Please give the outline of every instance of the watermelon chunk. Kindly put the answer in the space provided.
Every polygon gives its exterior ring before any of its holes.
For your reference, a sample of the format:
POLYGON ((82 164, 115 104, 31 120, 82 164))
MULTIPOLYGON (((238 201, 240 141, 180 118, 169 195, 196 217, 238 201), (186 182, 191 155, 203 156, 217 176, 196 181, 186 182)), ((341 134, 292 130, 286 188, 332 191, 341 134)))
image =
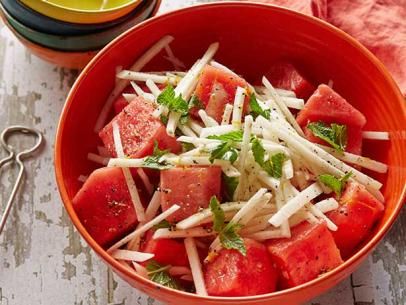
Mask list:
POLYGON ((326 142, 314 136, 311 131, 306 128, 309 122, 323 122, 327 124, 335 123, 342 124, 347 126, 347 135, 348 141, 346 151, 356 154, 361 154, 362 146, 362 129, 366 123, 366 119, 364 115, 350 104, 341 96, 328 86, 322 84, 318 88, 306 103, 304 108, 299 113, 297 117, 297 123, 304 129, 305 134, 309 141, 322 144, 328 145, 326 142))
POLYGON ((384 205, 368 192, 364 186, 355 182, 349 182, 342 196, 339 201, 340 207, 336 210, 327 213, 327 216, 338 226, 338 230, 332 233, 335 241, 342 254, 343 258, 348 258, 353 252, 357 245, 365 239, 374 225, 382 216, 384 209, 384 205))
POLYGON ((209 295, 216 296, 226 296, 230 297, 258 295, 268 293, 275 291, 278 275, 272 264, 272 262, 265 246, 262 244, 250 239, 244 239, 244 243, 247 250, 246 257, 236 250, 222 249, 215 258, 204 266, 204 277, 207 291, 209 295))
POLYGON ((307 222, 303 222, 292 229, 292 237, 288 239, 269 240, 266 243, 268 250, 277 268, 281 273, 281 279, 280 284, 281 288, 287 288, 299 285, 311 280, 324 273, 335 268, 343 262, 340 255, 340 252, 335 243, 332 235, 324 223, 316 224, 310 224, 307 222))
POLYGON ((271 68, 265 75, 273 86, 277 88, 294 91, 297 97, 301 98, 306 100, 316 89, 293 65, 285 61, 281 61, 274 64, 271 68))
MULTIPOLYGON (((195 93, 194 93, 203 104, 208 115, 214 118, 220 124, 226 103, 233 104, 237 87, 245 88, 248 86, 245 80, 233 74, 209 65, 207 65, 203 70, 196 87, 195 93)), ((244 112, 248 104, 248 98, 246 98, 244 106, 244 112)), ((197 108, 190 110, 197 117, 197 108)))
POLYGON ((125 107, 129 105, 129 103, 121 94, 114 102, 114 112, 116 115, 120 113, 125 107))
POLYGON ((108 124, 100 131, 99 135, 105 146, 113 157, 116 157, 112 128, 113 121, 119 125, 122 144, 125 155, 131 158, 139 158, 152 154, 154 142, 157 141, 160 149, 168 149, 177 154, 181 149, 181 145, 177 142, 175 138, 171 137, 166 133, 166 129, 159 119, 153 117, 154 105, 141 97, 137 97, 126 107, 108 124))
POLYGON ((220 199, 221 183, 221 168, 216 166, 211 166, 209 167, 177 167, 161 171, 160 181, 161 195, 161 206, 164 211, 170 208, 172 205, 177 204, 181 207, 178 211, 168 217, 167 220, 171 222, 176 222, 195 214, 199 209, 208 207, 210 199, 213 195, 220 199))
MULTIPOLYGON (((137 224, 137 218, 127 185, 121 168, 101 168, 93 171, 73 200, 73 206, 82 224, 97 243, 104 247, 107 247, 133 230, 137 224)), ((147 194, 145 190, 139 189, 141 200, 147 200, 147 194)), ((137 185, 142 185, 138 177, 134 175, 134 178, 137 185)))
POLYGON ((152 239, 153 233, 154 235, 154 230, 151 230, 146 233, 145 240, 141 246, 141 251, 148 253, 154 253, 154 258, 152 259, 163 265, 182 266, 189 267, 188 259, 185 247, 183 242, 175 239, 152 239))

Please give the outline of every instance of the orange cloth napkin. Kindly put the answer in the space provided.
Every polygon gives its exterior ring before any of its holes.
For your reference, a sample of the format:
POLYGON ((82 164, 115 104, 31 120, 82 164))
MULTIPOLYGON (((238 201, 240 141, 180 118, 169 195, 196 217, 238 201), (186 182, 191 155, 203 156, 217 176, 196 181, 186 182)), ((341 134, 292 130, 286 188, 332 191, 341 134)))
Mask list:
POLYGON ((406 0, 255 0, 258 2, 279 5, 310 15, 323 19, 343 30, 357 39, 381 60, 386 66, 391 73, 404 95, 406 95, 406 0))

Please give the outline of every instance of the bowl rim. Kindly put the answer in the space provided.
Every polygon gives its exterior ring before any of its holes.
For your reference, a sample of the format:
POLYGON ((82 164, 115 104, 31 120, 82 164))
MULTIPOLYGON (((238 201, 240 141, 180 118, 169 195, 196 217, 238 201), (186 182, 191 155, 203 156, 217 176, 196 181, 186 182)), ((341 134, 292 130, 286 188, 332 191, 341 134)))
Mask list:
POLYGON ((200 4, 168 12, 145 21, 126 31, 116 38, 105 47, 91 60, 81 73, 70 90, 61 114, 57 129, 54 156, 54 164, 58 188, 64 205, 73 223, 87 243, 102 259, 120 273, 150 288, 158 287, 166 293, 196 301, 238 302, 268 300, 281 297, 316 286, 328 278, 331 278, 346 269, 356 266, 358 262, 373 250, 393 225, 405 203, 406 193, 406 184, 402 190, 401 195, 397 202, 388 219, 370 240, 352 256, 334 269, 306 283, 287 289, 270 293, 252 296, 234 297, 202 296, 173 289, 162 286, 142 277, 133 271, 131 271, 112 258, 110 254, 95 242, 78 219, 66 190, 62 173, 61 146, 61 140, 66 118, 77 90, 86 76, 101 59, 107 53, 130 32, 140 31, 146 25, 156 23, 163 19, 170 18, 175 15, 190 11, 196 13, 200 10, 217 7, 250 7, 269 8, 270 11, 279 12, 304 19, 337 35, 343 40, 359 50, 381 73, 401 103, 401 110, 406 119, 406 103, 402 104, 404 99, 398 86, 382 62, 357 40, 348 34, 323 20, 278 6, 248 1, 244 2, 232 1, 200 4))
POLYGON ((55 8, 60 9, 66 11, 65 13, 69 13, 69 12, 73 13, 86 14, 91 14, 110 13, 119 11, 122 9, 124 9, 133 5, 140 4, 139 2, 142 2, 142 0, 128 0, 128 2, 124 4, 107 9, 97 10, 91 9, 93 10, 87 10, 75 8, 73 8, 59 4, 54 3, 50 1, 44 1, 44 5, 46 5, 51 8, 55 8))

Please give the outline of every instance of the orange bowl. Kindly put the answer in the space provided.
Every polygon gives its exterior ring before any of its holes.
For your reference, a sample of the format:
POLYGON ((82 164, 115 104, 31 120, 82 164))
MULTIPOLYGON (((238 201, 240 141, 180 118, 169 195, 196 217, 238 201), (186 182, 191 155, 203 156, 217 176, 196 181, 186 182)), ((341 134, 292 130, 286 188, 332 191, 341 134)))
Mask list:
MULTIPOLYGON (((322 293, 350 275, 375 247, 392 225, 400 211, 406 191, 406 140, 406 106, 402 95, 386 69, 371 53, 355 40, 336 28, 320 20, 278 7, 250 3, 229 2, 209 4, 187 8, 154 18, 135 27, 120 36, 101 51, 87 66, 77 80, 68 97, 60 120, 56 138, 55 157, 56 177, 63 202, 75 226, 88 243, 105 262, 130 284, 153 297, 168 303, 185 305, 200 304, 267 304, 271 305, 290 304, 300 304, 322 293), (383 191, 386 201, 386 211, 369 238, 362 244, 354 255, 339 267, 305 284, 289 289, 265 295, 233 298, 203 297, 158 286, 123 267, 95 242, 80 222, 72 206, 72 199, 80 187, 77 177, 82 174, 89 174, 93 167, 86 158, 87 153, 95 148, 99 141, 93 130, 97 117, 115 82, 116 66, 128 67, 152 44, 167 33, 175 37, 172 47, 176 55, 190 66, 206 49, 211 42, 219 41, 221 45, 215 59, 230 67, 250 81, 258 79, 271 62, 282 57, 290 59, 316 84, 333 80, 335 89, 365 114, 368 120, 366 130, 390 131, 391 140, 386 143, 365 143, 365 155, 389 164, 388 175, 372 175, 384 184, 383 191)), ((172 69, 168 62, 158 56, 144 70, 172 69)))

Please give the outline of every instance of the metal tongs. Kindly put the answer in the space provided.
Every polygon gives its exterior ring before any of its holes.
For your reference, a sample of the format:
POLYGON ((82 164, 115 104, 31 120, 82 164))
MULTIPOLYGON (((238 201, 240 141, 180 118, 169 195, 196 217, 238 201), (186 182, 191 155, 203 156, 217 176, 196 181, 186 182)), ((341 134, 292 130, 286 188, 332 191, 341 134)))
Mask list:
POLYGON ((3 214, 0 220, 0 235, 1 235, 7 219, 11 210, 13 202, 19 187, 22 181, 23 176, 25 171, 24 164, 22 160, 26 158, 31 156, 41 145, 43 141, 43 136, 41 132, 33 128, 27 128, 29 127, 14 125, 16 126, 10 126, 3 131, 0 136, 0 143, 3 148, 10 154, 0 161, 0 169, 6 164, 10 162, 17 164, 19 168, 18 175, 9 197, 3 214), (28 135, 32 135, 36 137, 36 141, 35 145, 28 149, 21 152, 16 152, 16 148, 12 146, 7 143, 10 135, 20 133, 28 135))

